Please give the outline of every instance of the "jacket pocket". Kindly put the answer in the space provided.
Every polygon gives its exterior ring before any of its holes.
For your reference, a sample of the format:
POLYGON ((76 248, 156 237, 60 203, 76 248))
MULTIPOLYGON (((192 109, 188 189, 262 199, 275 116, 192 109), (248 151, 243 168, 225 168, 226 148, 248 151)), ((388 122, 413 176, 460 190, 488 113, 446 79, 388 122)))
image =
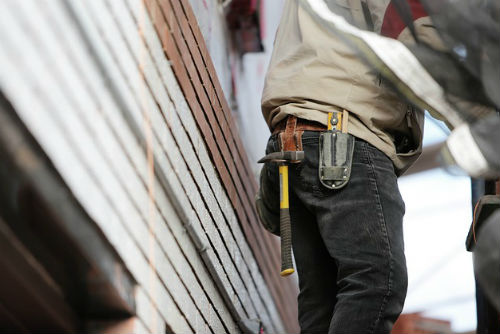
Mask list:
POLYGON ((407 124, 411 137, 407 139, 411 141, 411 143, 405 151, 397 152, 397 156, 403 158, 409 158, 422 152, 422 148, 423 130, 422 132, 424 113, 411 106, 408 106, 406 117, 407 124))

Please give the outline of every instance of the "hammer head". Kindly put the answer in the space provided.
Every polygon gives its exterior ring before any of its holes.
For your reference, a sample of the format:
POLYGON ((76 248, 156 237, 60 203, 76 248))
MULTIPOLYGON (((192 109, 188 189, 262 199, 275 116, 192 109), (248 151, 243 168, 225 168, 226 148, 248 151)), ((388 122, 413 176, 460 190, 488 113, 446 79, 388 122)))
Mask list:
POLYGON ((274 152, 267 155, 258 161, 258 163, 275 162, 284 163, 282 162, 293 163, 298 163, 304 159, 304 151, 282 151, 278 152, 274 152))

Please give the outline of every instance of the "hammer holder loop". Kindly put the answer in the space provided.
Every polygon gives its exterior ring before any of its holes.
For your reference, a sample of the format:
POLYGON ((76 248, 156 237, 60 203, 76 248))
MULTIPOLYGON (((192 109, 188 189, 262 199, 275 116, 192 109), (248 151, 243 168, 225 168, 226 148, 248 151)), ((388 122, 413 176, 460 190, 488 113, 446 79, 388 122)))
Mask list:
MULTIPOLYGON (((294 116, 288 116, 286 126, 284 131, 280 132, 278 136, 279 136, 280 148, 282 152, 287 152, 302 151, 302 135, 304 131, 297 129, 297 118, 294 116)), ((296 159, 298 160, 293 159, 288 161, 288 163, 299 163, 302 159, 296 159)))
MULTIPOLYGON (((298 148, 299 144, 297 140, 296 134, 297 122, 297 118, 294 116, 288 116, 286 123, 285 131, 284 131, 279 134, 281 146, 281 151, 295 151, 299 150, 298 148)), ((300 145, 301 147, 301 142, 300 145)))

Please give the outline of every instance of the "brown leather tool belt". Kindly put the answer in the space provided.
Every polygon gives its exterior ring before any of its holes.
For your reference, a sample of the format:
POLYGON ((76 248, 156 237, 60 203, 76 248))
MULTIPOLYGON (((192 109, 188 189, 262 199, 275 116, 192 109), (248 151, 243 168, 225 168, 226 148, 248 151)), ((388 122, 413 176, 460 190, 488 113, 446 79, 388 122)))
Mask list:
POLYGON ((287 124, 290 126, 295 126, 296 131, 327 131, 327 126, 317 122, 299 118, 290 115, 278 123, 273 130, 273 134, 285 131, 287 124))
POLYGON ((286 151, 302 151, 302 135, 304 131, 327 131, 327 126, 320 123, 299 118, 289 115, 283 120, 277 124, 273 130, 272 134, 279 134, 280 142, 280 146, 281 150, 286 151))

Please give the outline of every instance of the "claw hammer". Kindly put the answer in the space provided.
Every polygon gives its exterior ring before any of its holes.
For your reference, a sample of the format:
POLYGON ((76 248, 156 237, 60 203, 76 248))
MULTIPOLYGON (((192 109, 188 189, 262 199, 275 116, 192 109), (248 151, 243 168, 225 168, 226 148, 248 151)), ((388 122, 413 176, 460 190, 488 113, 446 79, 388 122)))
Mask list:
POLYGON ((304 151, 282 151, 268 154, 263 158, 258 161, 258 163, 273 162, 280 164, 279 165, 280 197, 280 226, 281 248, 281 276, 288 276, 294 272, 293 263, 291 253, 292 240, 291 231, 291 223, 289 209, 289 197, 288 174, 288 163, 298 163, 304 159, 304 151))

